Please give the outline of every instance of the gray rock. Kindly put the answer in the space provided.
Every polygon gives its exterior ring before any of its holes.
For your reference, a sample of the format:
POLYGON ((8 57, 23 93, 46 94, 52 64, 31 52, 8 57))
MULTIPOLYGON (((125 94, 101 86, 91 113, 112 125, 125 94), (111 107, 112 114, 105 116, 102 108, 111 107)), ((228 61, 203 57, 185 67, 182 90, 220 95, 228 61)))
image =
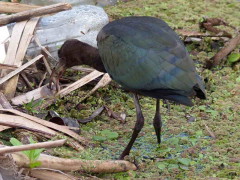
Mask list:
MULTIPOLYGON (((95 6, 91 5, 80 5, 82 6, 77 6, 70 10, 61 12, 51 16, 42 17, 35 29, 35 33, 36 37, 40 40, 40 42, 43 46, 48 47, 50 52, 53 56, 53 57, 57 58, 57 51, 64 42, 68 39, 72 39, 72 38, 80 40, 89 44, 97 48, 96 38, 98 33, 104 25, 106 25, 109 21, 108 17, 104 10, 100 7, 95 6)), ((37 55, 40 53, 40 49, 35 42, 32 42, 29 47, 27 51, 27 55, 32 57, 37 55)))

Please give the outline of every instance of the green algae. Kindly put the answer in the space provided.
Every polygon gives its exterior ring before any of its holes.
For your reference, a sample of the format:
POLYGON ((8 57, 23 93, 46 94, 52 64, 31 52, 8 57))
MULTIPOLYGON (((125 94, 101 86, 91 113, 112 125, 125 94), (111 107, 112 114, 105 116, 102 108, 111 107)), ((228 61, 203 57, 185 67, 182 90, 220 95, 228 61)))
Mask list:
POLYGON ((176 28, 182 28, 190 30, 193 29, 198 29, 198 24, 202 19, 202 17, 215 17, 220 18, 224 17, 224 20, 228 22, 234 26, 239 26, 239 20, 240 16, 239 13, 240 9, 239 2, 232 0, 217 0, 219 1, 205 0, 196 1, 190 0, 133 0, 127 3, 120 3, 114 7, 110 7, 106 8, 107 13, 114 19, 117 19, 126 16, 151 16, 158 17, 162 19, 168 23, 171 27, 176 28))

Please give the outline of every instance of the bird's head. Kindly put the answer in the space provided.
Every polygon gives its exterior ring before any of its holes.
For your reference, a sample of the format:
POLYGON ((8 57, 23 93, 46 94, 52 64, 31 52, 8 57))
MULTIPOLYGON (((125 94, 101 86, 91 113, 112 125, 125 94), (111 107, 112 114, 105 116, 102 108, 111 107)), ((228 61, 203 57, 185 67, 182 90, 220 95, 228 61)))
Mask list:
POLYGON ((52 83, 54 83, 58 92, 60 89, 59 84, 59 80, 62 75, 65 71, 66 69, 76 65, 80 65, 84 64, 82 59, 83 59, 80 54, 81 53, 83 48, 83 44, 82 42, 75 39, 71 39, 64 42, 64 43, 58 51, 58 54, 59 60, 56 66, 54 67, 50 77, 50 88, 52 88, 52 83))
POLYGON ((88 65, 101 71, 102 70, 103 72, 104 68, 102 64, 103 63, 99 63, 99 55, 98 50, 94 47, 93 47, 86 43, 80 41, 76 39, 71 39, 64 42, 64 43, 58 51, 59 62, 58 63, 56 67, 54 68, 50 77, 50 88, 53 82, 56 86, 58 91, 59 89, 58 85, 59 83, 59 79, 67 68, 74 66, 84 65, 88 65))

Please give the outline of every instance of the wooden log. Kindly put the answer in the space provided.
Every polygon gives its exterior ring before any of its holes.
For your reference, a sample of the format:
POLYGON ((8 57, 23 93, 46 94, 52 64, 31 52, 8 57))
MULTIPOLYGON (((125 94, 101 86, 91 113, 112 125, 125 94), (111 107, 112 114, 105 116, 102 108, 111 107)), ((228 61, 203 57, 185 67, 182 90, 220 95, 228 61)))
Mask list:
POLYGON ((55 13, 66 10, 71 9, 71 5, 67 3, 60 3, 52 5, 37 8, 17 13, 12 15, 6 16, 1 17, 0 20, 0 26, 15 22, 17 22, 27 20, 33 17, 37 17, 49 14, 55 13))
POLYGON ((40 7, 41 6, 31 5, 17 3, 3 2, 1 2, 0 0, 0 13, 16 13, 32 9, 40 7))
MULTIPOLYGON (((125 172, 131 170, 136 170, 137 168, 133 163, 123 160, 82 160, 72 159, 60 158, 44 154, 41 154, 38 160, 39 162, 40 160, 41 164, 39 168, 47 168, 54 169, 62 171, 78 171, 92 173, 108 173, 125 172)), ((19 167, 28 167, 29 165, 29 160, 24 154, 20 153, 13 153, 12 156, 14 160, 19 167)))

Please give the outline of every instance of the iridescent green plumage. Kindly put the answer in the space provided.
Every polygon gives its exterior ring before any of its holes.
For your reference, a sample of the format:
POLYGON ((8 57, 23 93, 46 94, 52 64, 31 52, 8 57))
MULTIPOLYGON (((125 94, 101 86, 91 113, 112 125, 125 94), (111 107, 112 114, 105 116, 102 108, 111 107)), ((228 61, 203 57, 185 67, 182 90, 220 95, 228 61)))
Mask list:
POLYGON ((159 19, 151 17, 128 17, 110 23, 103 28, 98 35, 98 47, 101 58, 106 70, 111 76, 116 81, 124 87, 130 90, 136 91, 142 94, 156 98, 167 99, 172 100, 187 105, 192 105, 191 100, 187 97, 194 95, 204 98, 205 94, 203 84, 195 69, 194 64, 177 34, 163 21, 159 19), (195 89, 199 90, 196 93, 195 89))

